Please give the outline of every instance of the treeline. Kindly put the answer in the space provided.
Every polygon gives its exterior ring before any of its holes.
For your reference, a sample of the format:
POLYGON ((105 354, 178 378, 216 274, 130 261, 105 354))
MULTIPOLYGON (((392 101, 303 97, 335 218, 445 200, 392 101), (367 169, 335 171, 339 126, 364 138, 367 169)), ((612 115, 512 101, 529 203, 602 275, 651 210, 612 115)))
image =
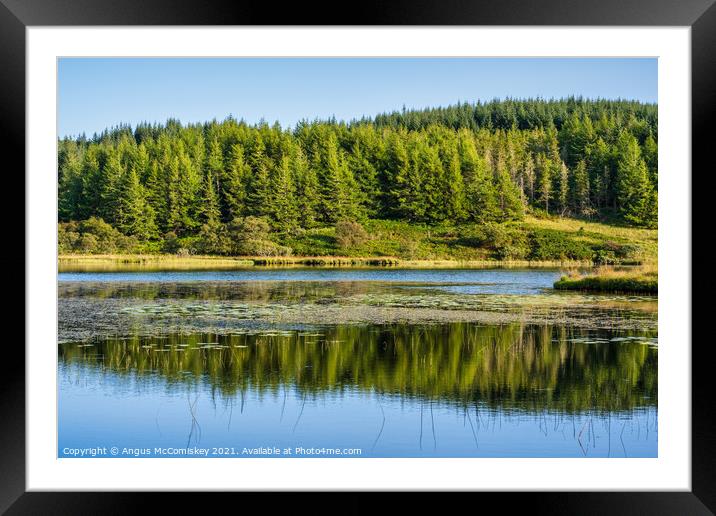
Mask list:
POLYGON ((389 219, 431 223, 452 222, 497 222, 521 219, 526 209, 583 217, 618 217, 628 224, 655 227, 657 218, 657 105, 626 101, 570 99, 554 101, 532 100, 466 104, 421 111, 405 111, 349 122, 326 121, 302 122, 290 131, 263 123, 252 125, 233 119, 184 126, 174 119, 162 125, 121 126, 94 136, 59 140, 59 220, 65 222, 99 217, 119 231, 140 241, 199 234, 207 243, 207 250, 232 225, 237 226, 244 217, 265 217, 273 231, 284 232, 334 224, 340 220, 389 219))
MULTIPOLYGON (((149 374, 172 381, 192 383, 202 379, 216 388, 217 393, 228 397, 254 388, 264 395, 283 396, 284 389, 294 388, 311 396, 338 395, 346 389, 406 396, 463 406, 481 403, 493 408, 532 410, 554 410, 570 413, 623 410, 654 406, 658 403, 657 351, 652 347, 626 340, 621 342, 594 342, 594 332, 573 328, 519 325, 477 326, 473 324, 455 323, 448 325, 411 326, 407 325, 381 326, 381 331, 366 325, 333 326, 322 331, 320 346, 315 338, 288 332, 284 335, 235 335, 220 337, 212 334, 170 335, 157 339, 135 337, 99 340, 90 348, 68 342, 58 347, 61 363, 77 362, 101 367, 102 371, 139 378, 149 374), (216 341, 216 347, 199 344, 216 341), (593 341, 588 345, 581 344, 580 340, 593 341)), ((620 336, 644 337, 641 332, 623 332, 620 336)))

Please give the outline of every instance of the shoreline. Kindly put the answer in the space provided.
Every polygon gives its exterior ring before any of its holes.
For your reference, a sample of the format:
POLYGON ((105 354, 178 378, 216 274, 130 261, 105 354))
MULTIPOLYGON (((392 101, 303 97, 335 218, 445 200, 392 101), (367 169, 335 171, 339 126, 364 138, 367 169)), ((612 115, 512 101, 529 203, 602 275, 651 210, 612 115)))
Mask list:
POLYGON ((562 276, 553 286, 555 290, 593 292, 601 293, 651 295, 658 296, 658 273, 655 266, 644 266, 628 272, 611 270, 605 270, 583 276, 572 274, 562 276))
POLYGON ((558 261, 498 260, 449 260, 445 259, 427 260, 408 260, 390 256, 374 257, 320 256, 302 256, 278 257, 190 255, 191 256, 136 254, 99 254, 95 255, 83 254, 60 254, 58 258, 58 272, 103 272, 141 270, 205 270, 209 269, 228 270, 236 269, 309 267, 314 268, 375 268, 420 269, 436 268, 451 269, 471 268, 478 269, 505 268, 584 268, 593 266, 592 261, 576 261, 572 260, 558 261))

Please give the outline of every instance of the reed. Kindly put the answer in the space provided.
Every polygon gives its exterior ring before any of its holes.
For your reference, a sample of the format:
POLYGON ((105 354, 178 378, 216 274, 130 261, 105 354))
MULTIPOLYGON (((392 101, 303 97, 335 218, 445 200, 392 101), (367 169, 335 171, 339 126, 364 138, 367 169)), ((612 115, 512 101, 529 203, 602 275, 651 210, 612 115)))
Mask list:
POLYGON ((598 267, 595 272, 585 275, 575 271, 564 276, 554 284, 554 288, 560 290, 574 290, 598 292, 646 294, 658 294, 658 270, 656 264, 650 263, 638 267, 626 269, 618 269, 607 267, 598 267))

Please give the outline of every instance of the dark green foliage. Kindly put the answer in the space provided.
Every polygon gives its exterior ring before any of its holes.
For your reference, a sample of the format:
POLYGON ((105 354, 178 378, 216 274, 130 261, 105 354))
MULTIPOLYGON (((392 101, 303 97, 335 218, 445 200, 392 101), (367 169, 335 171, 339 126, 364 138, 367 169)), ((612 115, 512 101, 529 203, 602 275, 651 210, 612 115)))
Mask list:
POLYGON ((528 258, 535 261, 546 260, 580 260, 589 261, 593 259, 594 251, 589 245, 580 241, 567 238, 563 233, 555 230, 540 229, 531 231, 528 236, 530 252, 528 258))
POLYGON ((579 279, 564 277, 554 284, 554 288, 560 290, 575 290, 620 293, 651 294, 658 294, 658 278, 655 276, 633 277, 611 277, 587 276, 579 279))
POLYGON ((520 229, 505 225, 493 223, 488 223, 478 228, 477 234, 473 237, 479 246, 490 250, 493 257, 499 260, 517 260, 526 259, 530 253, 529 243, 526 232, 520 229))
POLYGON ((252 126, 229 117, 226 121, 183 126, 173 119, 162 125, 140 125, 133 132, 125 125, 89 139, 64 139, 59 142, 58 165, 59 220, 63 222, 99 217, 126 235, 133 235, 143 242, 160 241, 160 235, 172 232, 180 239, 198 238, 197 245, 208 252, 232 252, 228 225, 239 216, 267 217, 272 232, 287 236, 302 228, 331 227, 341 220, 387 219, 432 224, 488 223, 520 220, 526 210, 540 209, 549 214, 607 218, 617 216, 627 224, 655 227, 657 222, 657 105, 625 101, 588 100, 572 98, 553 101, 533 100, 481 103, 380 115, 348 123, 334 121, 302 123, 290 131, 263 123, 252 126))
POLYGON ((292 254, 291 248, 277 244, 270 239, 270 225, 267 219, 262 217, 258 217, 248 216, 248 217, 236 219, 227 226, 228 237, 231 241, 231 246, 230 250, 231 254, 257 256, 287 256, 292 254))
POLYGON ((619 155, 617 188, 620 211, 625 221, 638 225, 650 227, 656 227, 657 213, 655 186, 651 183, 646 163, 642 157, 641 149, 636 138, 625 132, 620 135, 618 151, 619 155))
POLYGON ((368 235, 364 228, 357 222, 348 220, 342 220, 337 223, 335 229, 335 235, 336 241, 340 248, 344 249, 357 246, 362 244, 368 240, 368 235))
POLYGON ((621 244, 614 242, 606 242, 595 250, 593 261, 597 265, 605 265, 634 262, 638 262, 637 256, 640 250, 638 246, 630 244, 621 244))
POLYGON ((63 253, 81 253, 101 254, 126 252, 134 252, 139 248, 139 241, 134 237, 126 236, 99 218, 92 217, 84 221, 63 223, 58 224, 58 252, 63 253))

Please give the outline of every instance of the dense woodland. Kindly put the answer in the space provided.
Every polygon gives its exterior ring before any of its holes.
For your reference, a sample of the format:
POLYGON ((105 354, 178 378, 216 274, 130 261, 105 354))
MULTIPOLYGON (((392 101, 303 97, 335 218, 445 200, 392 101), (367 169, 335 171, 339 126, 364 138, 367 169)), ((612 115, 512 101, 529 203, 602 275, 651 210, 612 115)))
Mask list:
POLYGON ((160 125, 119 126, 92 137, 61 138, 58 149, 60 250, 79 250, 93 242, 80 242, 84 233, 112 231, 140 242, 160 242, 164 251, 175 251, 177 241, 191 237, 195 252, 218 254, 254 254, 267 233, 289 234, 349 221, 384 219, 443 225, 447 224, 496 223, 521 219, 526 211, 614 221, 634 226, 655 227, 657 222, 657 105, 629 101, 569 99, 559 100, 506 100, 422 110, 405 110, 349 122, 327 121, 302 122, 290 130, 262 123, 251 125, 233 118, 184 126, 174 119, 160 125))

